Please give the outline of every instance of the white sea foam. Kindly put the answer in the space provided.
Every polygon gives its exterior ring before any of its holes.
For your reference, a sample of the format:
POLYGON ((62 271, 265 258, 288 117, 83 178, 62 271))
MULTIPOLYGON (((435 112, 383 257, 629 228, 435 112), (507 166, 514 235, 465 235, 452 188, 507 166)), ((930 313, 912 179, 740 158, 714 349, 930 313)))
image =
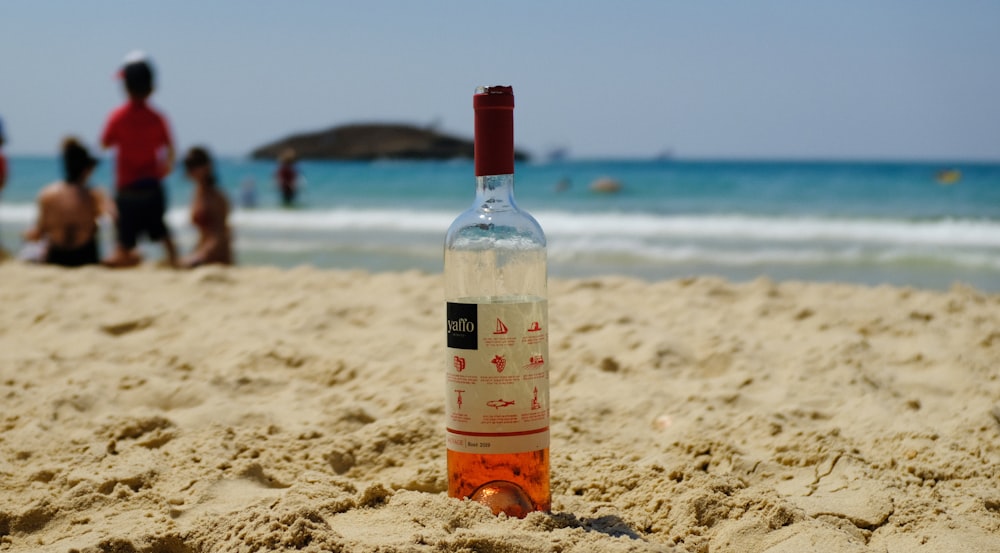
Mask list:
POLYGON ((331 210, 237 210, 232 217, 233 223, 238 227, 261 229, 299 230, 305 231, 368 230, 372 229, 420 232, 444 232, 455 214, 399 210, 361 210, 335 209, 331 210))
POLYGON ((991 252, 898 247, 880 248, 860 248, 854 247, 836 248, 800 247, 796 248, 760 247, 733 248, 702 244, 673 246, 663 245, 650 245, 622 242, 614 246, 607 244, 563 243, 553 239, 549 249, 549 257, 553 262, 570 263, 584 262, 617 264, 656 263, 707 264, 738 267, 745 266, 786 265, 796 266, 819 265, 902 265, 907 264, 924 266, 937 265, 948 265, 1000 271, 1000 256, 991 252))
POLYGON ((646 238, 681 238, 801 243, 806 242, 841 242, 944 245, 965 246, 1000 246, 1000 221, 983 221, 950 219, 927 221, 828 218, 818 217, 777 217, 712 215, 696 216, 663 216, 612 214, 581 215, 561 213, 544 213, 537 216, 547 233, 600 236, 630 236, 646 238))
MULTIPOLYGON (((1000 270, 1000 221, 963 219, 918 220, 809 217, 775 217, 732 215, 669 215, 549 212, 535 214, 549 238, 549 256, 555 261, 572 262, 675 263, 710 263, 728 266, 846 264, 876 265, 883 264, 940 264, 1000 270)), ((445 231, 456 214, 451 212, 395 209, 338 209, 324 210, 236 210, 232 217, 240 249, 289 253, 300 252, 378 252, 385 254, 402 251, 418 256, 438 256, 445 231)), ((29 204, 0 204, 0 224, 26 226, 36 218, 35 207, 29 204)), ((190 229, 189 216, 186 208, 172 208, 167 219, 176 230, 190 229)))
MULTIPOLYGON (((953 219, 911 221, 895 219, 859 219, 808 217, 779 217, 708 215, 657 216, 642 214, 617 214, 542 212, 535 215, 549 236, 604 237, 627 237, 633 239, 658 239, 681 238, 704 240, 729 240, 743 242, 772 242, 791 243, 836 242, 899 244, 918 244, 944 246, 1000 247, 1000 221, 953 219)), ((237 211, 232 218, 236 226, 251 229, 272 229, 313 231, 359 230, 398 231, 422 233, 443 233, 454 217, 454 213, 428 211, 335 209, 326 211, 237 211)))
POLYGON ((30 224, 36 219, 37 211, 33 204, 6 204, 0 203, 0 223, 12 223, 22 225, 26 225, 30 224))
MULTIPOLYGON (((731 215, 670 215, 543 212, 536 215, 547 235, 596 238, 615 237, 650 240, 673 238, 791 243, 834 242, 935 245, 941 246, 1000 247, 1000 221, 960 219, 924 220, 831 218, 817 217, 774 217, 731 215)), ((399 231, 421 233, 444 233, 456 213, 392 209, 334 209, 330 210, 236 210, 232 217, 233 226, 250 230, 323 231, 399 231)), ((35 206, 28 204, 0 204, 0 222, 29 225, 36 217, 35 206)), ((188 211, 183 208, 172 208, 167 221, 176 227, 189 224, 188 211)))

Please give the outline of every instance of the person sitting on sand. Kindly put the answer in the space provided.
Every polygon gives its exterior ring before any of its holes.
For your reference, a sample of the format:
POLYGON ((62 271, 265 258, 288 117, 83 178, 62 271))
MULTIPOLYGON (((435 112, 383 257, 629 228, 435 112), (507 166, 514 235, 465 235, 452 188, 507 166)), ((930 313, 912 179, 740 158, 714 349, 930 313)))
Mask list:
POLYGON ((185 267, 194 267, 206 264, 220 264, 231 265, 233 261, 231 242, 231 233, 227 221, 230 210, 228 199, 223 191, 219 188, 213 162, 209 152, 204 147, 192 147, 184 158, 184 165, 187 177, 195 184, 194 196, 191 205, 191 221, 198 230, 199 236, 195 250, 183 259, 181 264, 185 267))
POLYGON ((36 226, 25 233, 26 240, 47 242, 47 248, 42 258, 43 262, 70 267, 100 263, 97 219, 104 213, 114 213, 114 207, 101 191, 88 187, 88 180, 97 164, 97 160, 76 138, 70 137, 63 140, 62 157, 64 172, 64 180, 50 184, 41 191, 38 197, 38 220, 36 226))

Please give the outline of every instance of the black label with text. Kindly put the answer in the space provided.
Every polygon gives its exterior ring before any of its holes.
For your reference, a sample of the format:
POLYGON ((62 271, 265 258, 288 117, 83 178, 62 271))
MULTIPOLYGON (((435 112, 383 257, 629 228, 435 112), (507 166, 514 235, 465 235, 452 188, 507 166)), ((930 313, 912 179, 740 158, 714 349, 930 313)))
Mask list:
POLYGON ((447 302, 447 346, 451 348, 471 350, 478 350, 477 311, 478 304, 472 303, 459 303, 447 302))

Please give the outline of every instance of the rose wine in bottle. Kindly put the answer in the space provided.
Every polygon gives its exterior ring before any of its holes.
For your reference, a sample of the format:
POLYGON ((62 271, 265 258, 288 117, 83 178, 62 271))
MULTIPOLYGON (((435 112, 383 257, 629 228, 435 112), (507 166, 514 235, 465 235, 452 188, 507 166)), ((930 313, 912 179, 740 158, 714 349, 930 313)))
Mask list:
POLYGON ((520 517, 537 510, 548 511, 551 505, 549 477, 549 406, 546 238, 535 219, 517 206, 514 199, 513 92, 510 86, 479 87, 472 99, 475 115, 475 164, 476 194, 473 206, 458 216, 447 231, 444 254, 447 325, 446 392, 447 457, 449 496, 483 502, 497 514, 520 517))

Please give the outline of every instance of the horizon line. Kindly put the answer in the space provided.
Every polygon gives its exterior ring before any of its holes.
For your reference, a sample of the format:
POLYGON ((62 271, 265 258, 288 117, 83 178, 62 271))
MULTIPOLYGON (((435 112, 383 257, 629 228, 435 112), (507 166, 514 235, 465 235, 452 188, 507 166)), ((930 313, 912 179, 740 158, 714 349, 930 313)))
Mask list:
MULTIPOLYGON (((694 163, 709 162, 732 163, 911 163, 947 165, 952 164, 974 164, 987 165, 1000 164, 1000 158, 958 157, 883 156, 871 155, 856 156, 818 155, 672 155, 668 156, 652 155, 629 155, 595 154, 596 155, 570 156, 556 160, 547 160, 543 158, 516 162, 520 164, 542 165, 581 162, 587 163, 602 162, 627 162, 694 163)), ((388 158, 369 160, 309 159, 300 159, 299 162, 371 163, 389 161, 411 163, 425 163, 467 161, 471 164, 472 158, 458 158, 449 159, 402 159, 388 158)), ((216 159, 269 162, 266 160, 255 160, 250 153, 214 152, 216 159)), ((59 153, 17 152, 8 151, 5 155, 9 158, 59 158, 59 153)), ((110 159, 112 154, 103 152, 99 152, 97 157, 110 159)))

